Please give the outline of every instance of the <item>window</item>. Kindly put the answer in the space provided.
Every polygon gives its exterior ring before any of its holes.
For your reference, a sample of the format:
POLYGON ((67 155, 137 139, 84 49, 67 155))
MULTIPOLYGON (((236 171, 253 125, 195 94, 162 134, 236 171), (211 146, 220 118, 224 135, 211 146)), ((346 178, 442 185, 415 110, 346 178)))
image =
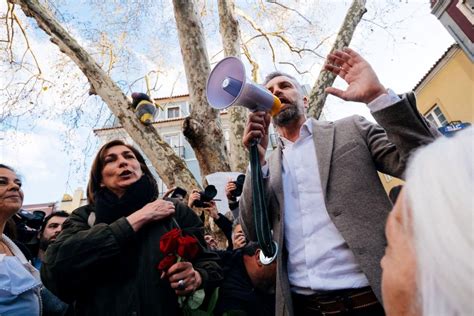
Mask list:
POLYGON ((445 126, 448 122, 445 116, 438 105, 434 105, 436 106, 429 112, 424 116, 433 124, 438 127, 440 127, 445 126))
POLYGON ((167 110, 167 117, 168 119, 175 118, 179 118, 180 116, 180 107, 178 106, 174 106, 172 107, 168 107, 167 110))
POLYGON ((164 140, 172 147, 179 147, 180 145, 180 139, 179 134, 172 134, 168 135, 164 135, 164 140))
POLYGON ((177 155, 184 159, 185 157, 185 150, 184 146, 181 146, 180 139, 180 134, 172 134, 168 135, 164 135, 164 139, 173 149, 177 155))
POLYGON ((458 0, 458 2, 456 5, 456 6, 463 15, 468 19, 470 23, 474 23, 474 0, 458 0))

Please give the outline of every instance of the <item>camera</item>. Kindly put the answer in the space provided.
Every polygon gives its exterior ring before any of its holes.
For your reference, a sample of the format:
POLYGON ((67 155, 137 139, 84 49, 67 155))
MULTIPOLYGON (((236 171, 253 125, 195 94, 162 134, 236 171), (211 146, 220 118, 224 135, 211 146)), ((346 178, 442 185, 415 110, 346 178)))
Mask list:
POLYGON ((230 193, 234 199, 238 197, 242 194, 243 186, 243 185, 245 181, 245 176, 246 175, 242 174, 238 176, 235 181, 231 181, 236 185, 236 188, 234 190, 230 191, 230 193))
POLYGON ((173 198, 184 199, 186 197, 187 193, 188 192, 184 189, 179 187, 176 187, 176 188, 173 192, 170 197, 173 198))
POLYGON ((214 185, 208 185, 205 189, 204 191, 199 192, 200 196, 200 200, 195 200, 193 204, 193 206, 198 207, 208 207, 207 203, 211 202, 217 194, 217 190, 214 185))
POLYGON ((29 212, 21 208, 20 211, 16 213, 13 218, 15 222, 17 228, 18 240, 23 243, 27 244, 36 238, 37 234, 41 227, 46 214, 42 211, 38 210, 31 212, 29 212))

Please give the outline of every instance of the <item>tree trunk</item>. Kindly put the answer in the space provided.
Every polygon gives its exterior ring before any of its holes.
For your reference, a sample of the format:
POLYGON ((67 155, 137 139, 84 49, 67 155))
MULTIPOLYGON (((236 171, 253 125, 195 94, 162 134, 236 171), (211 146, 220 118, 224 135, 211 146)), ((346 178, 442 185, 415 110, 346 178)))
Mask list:
MULTIPOLYGON (((338 33, 334 44, 331 50, 331 52, 337 49, 341 49, 349 45, 355 30, 358 24, 367 10, 365 7, 366 0, 353 0, 353 1, 346 15, 342 25, 338 33)), ((317 119, 319 119, 327 97, 327 93, 325 92, 325 88, 332 86, 337 75, 322 69, 316 82, 311 91, 309 99, 308 115, 317 119)))
MULTIPOLYGON (((248 163, 248 154, 243 144, 242 140, 245 127, 248 110, 244 107, 238 106, 233 106, 229 108, 230 134, 229 133, 230 146, 230 150, 229 154, 231 170, 238 172, 245 173, 248 163)), ((240 50, 240 33, 239 24, 236 18, 234 10, 235 4, 233 0, 219 0, 218 5, 220 29, 224 50, 225 56, 234 56, 239 57, 241 53, 240 50)))
POLYGON ((100 96, 120 122, 133 140, 143 151, 157 171, 161 178, 168 187, 179 186, 189 190, 200 186, 182 159, 176 155, 174 151, 160 136, 154 126, 144 126, 135 115, 127 98, 115 83, 100 67, 95 61, 58 22, 47 9, 43 7, 35 0, 14 0, 13 2, 19 4, 26 16, 34 18, 40 27, 51 37, 51 41, 58 46, 61 51, 72 59, 85 75, 91 85, 91 91, 100 96))
POLYGON ((210 68, 202 25, 197 13, 194 1, 188 0, 173 0, 174 11, 183 61, 185 70, 190 97, 190 101, 192 109, 190 116, 186 118, 183 124, 183 133, 192 147, 196 155, 200 168, 203 179, 207 175, 216 172, 223 172, 230 171, 227 154, 225 148, 225 142, 223 134, 219 111, 211 108, 208 103, 205 93, 207 79, 210 72, 210 68))

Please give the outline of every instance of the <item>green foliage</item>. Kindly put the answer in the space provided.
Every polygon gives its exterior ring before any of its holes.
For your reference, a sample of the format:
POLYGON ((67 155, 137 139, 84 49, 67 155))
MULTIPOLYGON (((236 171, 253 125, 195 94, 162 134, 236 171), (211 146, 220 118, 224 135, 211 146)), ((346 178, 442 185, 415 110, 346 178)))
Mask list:
POLYGON ((204 288, 194 292, 191 296, 184 296, 178 297, 178 301, 183 310, 184 315, 189 316, 212 316, 216 305, 217 304, 219 288, 216 288, 213 292, 210 298, 208 305, 207 310, 199 309, 204 301, 205 297, 205 293, 204 288))
POLYGON ((194 310, 201 306, 202 302, 203 303, 205 296, 205 294, 204 289, 202 289, 195 291, 188 299, 187 305, 188 305, 190 309, 194 310))

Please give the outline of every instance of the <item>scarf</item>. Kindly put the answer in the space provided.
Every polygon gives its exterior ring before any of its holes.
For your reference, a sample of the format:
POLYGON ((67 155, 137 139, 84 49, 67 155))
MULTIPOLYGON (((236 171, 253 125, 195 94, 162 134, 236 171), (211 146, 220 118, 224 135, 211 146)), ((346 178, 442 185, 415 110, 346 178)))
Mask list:
POLYGON ((100 188, 97 192, 94 193, 95 201, 95 207, 96 219, 95 224, 102 223, 110 224, 122 217, 126 217, 140 209, 147 204, 155 200, 158 196, 158 192, 156 187, 147 175, 143 175, 140 179, 128 187, 124 195, 119 199, 115 194, 105 187, 100 188))

